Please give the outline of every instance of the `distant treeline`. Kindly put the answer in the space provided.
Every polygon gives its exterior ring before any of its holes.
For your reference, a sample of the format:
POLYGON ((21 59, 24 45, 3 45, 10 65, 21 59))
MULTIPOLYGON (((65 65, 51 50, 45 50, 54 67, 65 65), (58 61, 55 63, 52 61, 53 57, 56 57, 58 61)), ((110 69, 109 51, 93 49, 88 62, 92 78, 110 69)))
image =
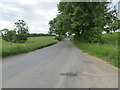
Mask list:
POLYGON ((41 33, 37 34, 39 33, 31 33, 33 34, 29 34, 28 37, 35 37, 48 36, 56 36, 54 35, 41 33))

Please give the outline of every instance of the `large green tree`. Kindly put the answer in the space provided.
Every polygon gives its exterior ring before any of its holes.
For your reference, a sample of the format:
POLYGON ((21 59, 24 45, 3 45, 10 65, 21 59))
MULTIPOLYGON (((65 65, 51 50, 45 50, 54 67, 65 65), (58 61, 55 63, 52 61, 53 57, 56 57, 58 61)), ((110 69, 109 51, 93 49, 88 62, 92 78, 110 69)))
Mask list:
MULTIPOLYGON (((74 39, 81 41, 92 43, 90 42, 101 42, 101 35, 103 31, 108 32, 114 31, 118 29, 117 15, 117 11, 113 8, 108 8, 108 7, 110 3, 106 2, 60 2, 58 5, 59 15, 63 16, 62 17, 61 21, 64 23, 58 26, 63 28, 62 30, 58 29, 58 30, 59 31, 63 32, 62 31, 68 32, 76 34, 75 35, 74 39), (66 27, 64 28, 62 27, 66 27)), ((55 22, 58 22, 59 19, 55 19, 55 22)), ((57 30, 55 27, 54 29, 54 32, 56 32, 57 30)), ((56 26, 57 27, 58 25, 54 23, 56 26)), ((58 18, 60 17, 55 17, 58 18)))

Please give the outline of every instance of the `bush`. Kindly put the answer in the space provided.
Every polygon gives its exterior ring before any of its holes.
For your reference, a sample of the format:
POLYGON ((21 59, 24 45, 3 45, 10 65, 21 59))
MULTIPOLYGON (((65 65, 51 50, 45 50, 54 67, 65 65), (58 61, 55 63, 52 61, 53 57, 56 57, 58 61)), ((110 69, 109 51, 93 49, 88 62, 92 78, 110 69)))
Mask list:
POLYGON ((1 31, 4 31, 4 35, 2 32, 2 36, 5 41, 9 42, 20 43, 25 43, 23 42, 27 41, 28 32, 28 28, 25 22, 26 21, 20 20, 18 20, 15 24, 16 28, 13 30, 4 29, 1 31))
POLYGON ((56 36, 55 39, 59 41, 60 41, 65 38, 62 36, 56 36))

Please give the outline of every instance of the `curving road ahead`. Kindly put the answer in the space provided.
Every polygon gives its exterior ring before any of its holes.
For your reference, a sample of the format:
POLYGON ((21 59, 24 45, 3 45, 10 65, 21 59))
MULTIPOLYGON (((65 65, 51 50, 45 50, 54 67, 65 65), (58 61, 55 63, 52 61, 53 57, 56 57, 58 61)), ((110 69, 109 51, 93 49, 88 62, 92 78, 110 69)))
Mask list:
POLYGON ((2 84, 3 88, 118 88, 118 69, 114 68, 110 65, 96 58, 84 54, 78 49, 68 40, 64 40, 64 41, 58 43, 52 46, 48 47, 38 50, 28 53, 15 56, 7 57, 9 58, 4 58, 2 64, 2 84))

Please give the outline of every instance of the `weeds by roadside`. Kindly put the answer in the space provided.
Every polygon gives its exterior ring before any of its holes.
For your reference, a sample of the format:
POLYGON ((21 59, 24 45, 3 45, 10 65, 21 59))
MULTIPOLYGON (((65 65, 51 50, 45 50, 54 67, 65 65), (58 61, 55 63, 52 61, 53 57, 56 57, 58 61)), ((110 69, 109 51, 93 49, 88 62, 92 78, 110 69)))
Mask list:
POLYGON ((119 63, 118 56, 118 33, 115 33, 111 34, 106 34, 102 35, 102 38, 104 42, 103 44, 99 43, 99 44, 90 43, 86 43, 82 42, 80 43, 77 41, 73 40, 73 43, 84 52, 88 53, 88 54, 96 56, 104 60, 117 67, 120 67, 118 64, 119 63))
POLYGON ((32 37, 28 38, 28 41, 27 42, 22 44, 18 43, 14 43, 2 41, 2 57, 4 57, 17 54, 22 53, 30 52, 31 51, 42 48, 48 46, 49 46, 54 44, 58 41, 54 39, 56 37, 52 37, 48 36, 49 37, 32 37))

